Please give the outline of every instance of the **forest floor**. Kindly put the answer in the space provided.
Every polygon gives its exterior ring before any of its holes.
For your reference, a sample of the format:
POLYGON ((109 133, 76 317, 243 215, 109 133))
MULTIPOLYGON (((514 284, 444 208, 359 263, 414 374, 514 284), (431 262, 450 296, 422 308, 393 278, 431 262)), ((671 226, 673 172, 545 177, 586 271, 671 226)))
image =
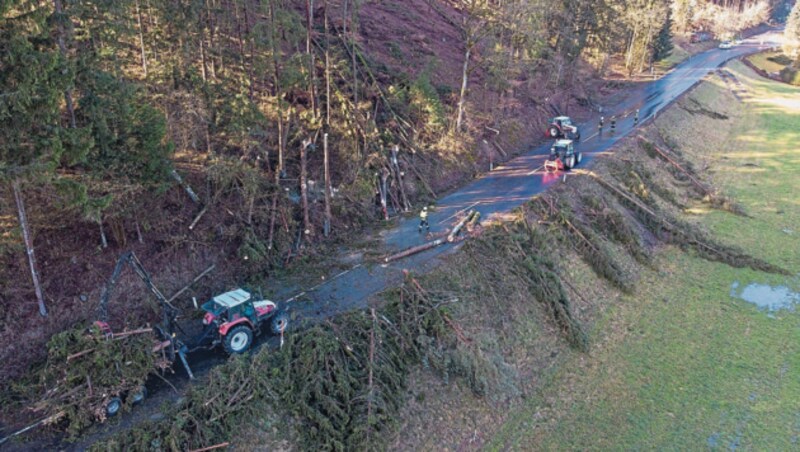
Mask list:
POLYGON ((800 315, 795 309, 800 300, 800 243, 796 238, 800 212, 796 194, 800 189, 800 161, 795 150, 800 122, 800 89, 761 78, 739 61, 725 67, 744 85, 739 97, 732 96, 724 79, 714 77, 695 90, 690 97, 710 109, 730 116, 710 130, 692 125, 691 114, 680 108, 670 109, 654 124, 706 169, 707 177, 746 207, 748 218, 695 205, 688 209, 686 217, 726 243, 736 243, 751 254, 790 269, 794 276, 781 276, 709 262, 669 246, 657 255, 657 271, 644 271, 635 293, 623 296, 599 317, 591 335, 594 345, 588 355, 572 353, 563 360, 534 395, 504 416, 505 422, 487 442, 489 450, 618 449, 738 449, 788 450, 796 448, 800 435, 800 345, 800 315))

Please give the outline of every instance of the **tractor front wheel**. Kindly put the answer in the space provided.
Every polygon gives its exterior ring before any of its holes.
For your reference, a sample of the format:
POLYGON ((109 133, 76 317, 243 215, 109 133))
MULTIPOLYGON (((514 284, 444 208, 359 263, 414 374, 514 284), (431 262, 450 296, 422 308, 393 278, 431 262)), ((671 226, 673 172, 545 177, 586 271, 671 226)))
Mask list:
POLYGON ((146 386, 140 386, 136 391, 132 393, 131 397, 131 401, 132 405, 137 405, 143 402, 146 397, 147 397, 148 393, 146 386))
POLYGON ((576 165, 581 163, 582 159, 582 154, 583 153, 579 152, 576 157, 576 165))
POLYGON ((231 354, 240 354, 246 352, 251 346, 253 339, 253 333, 251 329, 244 325, 240 325, 229 330, 224 339, 224 347, 227 352, 231 354))
POLYGON ((287 313, 282 311, 275 314, 271 321, 271 329, 273 334, 278 335, 287 331, 289 323, 289 317, 287 313))

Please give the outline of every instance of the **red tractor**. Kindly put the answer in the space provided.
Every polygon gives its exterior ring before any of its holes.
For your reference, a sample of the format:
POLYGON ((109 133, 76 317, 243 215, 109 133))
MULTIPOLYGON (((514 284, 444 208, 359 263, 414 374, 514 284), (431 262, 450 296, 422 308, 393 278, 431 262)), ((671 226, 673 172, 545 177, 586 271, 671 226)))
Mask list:
POLYGON ((216 296, 202 305, 205 314, 203 320, 206 330, 203 334, 204 339, 211 339, 211 346, 222 344, 227 352, 233 354, 240 354, 245 352, 251 347, 255 335, 259 334, 264 325, 269 324, 271 332, 277 335, 285 332, 289 322, 288 314, 284 311, 279 309, 275 302, 267 300, 254 300, 252 296, 247 290, 237 289, 216 296))
POLYGON ((570 170, 579 164, 582 159, 582 152, 575 152, 573 140, 561 139, 555 142, 551 148, 549 158, 544 162, 544 167, 547 172, 553 172, 563 170, 570 170))
POLYGON ((581 136, 578 127, 572 121, 570 117, 566 116, 557 116, 559 117, 552 118, 547 130, 546 135, 554 139, 566 138, 572 140, 579 141, 581 136))

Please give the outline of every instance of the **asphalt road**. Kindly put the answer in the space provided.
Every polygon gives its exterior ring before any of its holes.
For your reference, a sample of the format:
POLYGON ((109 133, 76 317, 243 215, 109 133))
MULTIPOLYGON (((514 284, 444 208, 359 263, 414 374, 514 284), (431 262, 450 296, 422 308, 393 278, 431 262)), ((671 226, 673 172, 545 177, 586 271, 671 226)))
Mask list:
MULTIPOLYGON (((589 121, 579 125, 583 139, 577 146, 585 157, 579 167, 591 166, 592 160, 599 154, 610 149, 616 142, 653 117, 710 73, 731 59, 754 53, 777 45, 779 34, 774 30, 747 39, 732 49, 712 49, 689 58, 660 79, 642 83, 630 92, 622 103, 601 107, 606 124, 601 136, 597 129, 600 113, 589 121), (617 118, 615 134, 610 132, 610 119, 613 115, 617 118), (639 108, 639 122, 635 125, 634 112, 639 108)), ((549 142, 525 153, 442 198, 429 216, 432 232, 441 232, 453 226, 460 211, 473 208, 481 213, 481 218, 486 221, 508 213, 562 178, 563 174, 547 174, 541 168, 550 148, 549 142)), ((369 297, 402 281, 402 269, 413 269, 418 273, 424 273, 439 265, 442 256, 457 249, 458 245, 447 244, 385 265, 357 265, 350 270, 331 277, 328 281, 304 293, 302 297, 290 303, 291 309, 304 319, 319 319, 366 306, 369 297)), ((386 252, 397 251, 427 242, 425 235, 417 232, 418 218, 406 218, 395 228, 383 233, 386 252)), ((546 124, 536 125, 544 131, 546 124)))
MULTIPOLYGON (((630 91, 624 101, 616 105, 602 106, 606 124, 602 137, 596 133, 599 113, 591 120, 579 125, 584 139, 577 145, 584 156, 580 167, 587 167, 598 154, 608 150, 619 140, 632 132, 635 128, 653 117, 706 76, 727 61, 777 45, 778 33, 771 31, 747 39, 741 45, 729 50, 713 49, 696 55, 683 62, 662 78, 651 82, 644 82, 630 91), (615 134, 610 133, 610 119, 613 115, 618 117, 615 134), (639 124, 634 124, 633 112, 639 108, 639 124)), ((325 282, 298 294, 298 289, 286 287, 276 293, 278 300, 295 299, 287 304, 295 319, 312 322, 366 306, 370 297, 401 282, 404 269, 412 269, 417 273, 426 273, 440 264, 443 256, 458 250, 459 243, 444 245, 385 265, 357 264, 349 270, 329 276, 325 282)), ((473 208, 481 213, 481 218, 486 221, 508 213, 562 178, 564 174, 547 174, 540 169, 549 152, 550 142, 530 150, 439 200, 429 217, 432 232, 442 232, 452 227, 460 211, 473 208)), ((59 437, 39 440, 35 443, 7 443, 0 447, 5 450, 29 450, 35 448, 69 450, 83 450, 94 442, 137 424, 143 420, 157 418, 162 403, 177 400, 189 382, 178 364, 176 377, 170 379, 179 391, 163 388, 119 421, 95 426, 77 443, 63 443, 59 437)), ((418 218, 402 219, 396 228, 383 232, 384 245, 381 251, 389 253, 425 243, 427 237, 417 232, 418 218)), ((191 355, 190 360, 195 374, 200 376, 226 359, 222 353, 205 352, 191 355)), ((255 346, 277 346, 275 338, 263 337, 255 346)), ((543 132, 546 125, 536 124, 543 132)))

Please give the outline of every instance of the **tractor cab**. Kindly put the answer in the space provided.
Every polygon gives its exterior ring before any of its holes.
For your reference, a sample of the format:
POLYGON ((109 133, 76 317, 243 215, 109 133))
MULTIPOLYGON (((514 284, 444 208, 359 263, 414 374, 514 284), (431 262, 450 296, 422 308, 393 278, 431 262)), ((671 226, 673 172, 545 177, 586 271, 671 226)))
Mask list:
POLYGON ((204 324, 210 324, 216 319, 224 321, 234 321, 240 318, 246 318, 257 324, 258 318, 268 314, 276 308, 276 304, 270 300, 252 301, 252 295, 244 289, 237 289, 216 296, 202 305, 203 310, 207 312, 204 318, 204 324))
POLYGON ((553 118, 552 123, 553 123, 563 128, 565 126, 571 126, 573 125, 570 117, 564 116, 561 116, 553 118))
POLYGON ((544 165, 546 170, 551 172, 554 171, 567 169, 571 169, 579 163, 582 159, 582 153, 578 152, 576 153, 573 140, 565 139, 560 139, 555 141, 550 150, 550 154, 544 165))
MULTIPOLYGON (((222 343, 229 353, 242 353, 250 347, 254 335, 258 333, 262 324, 271 319, 271 329, 274 334, 282 334, 288 323, 288 317, 285 312, 279 312, 276 303, 268 300, 254 300, 251 293, 243 289, 236 289, 216 296, 202 305, 202 308, 205 312, 203 323, 206 327, 212 329, 214 338, 213 343, 222 343)), ((202 335, 207 338, 210 331, 202 335)))
POLYGON ((551 119, 546 133, 551 138, 557 139, 564 138, 575 140, 580 140, 580 132, 576 124, 575 125, 569 116, 558 116, 551 119))

